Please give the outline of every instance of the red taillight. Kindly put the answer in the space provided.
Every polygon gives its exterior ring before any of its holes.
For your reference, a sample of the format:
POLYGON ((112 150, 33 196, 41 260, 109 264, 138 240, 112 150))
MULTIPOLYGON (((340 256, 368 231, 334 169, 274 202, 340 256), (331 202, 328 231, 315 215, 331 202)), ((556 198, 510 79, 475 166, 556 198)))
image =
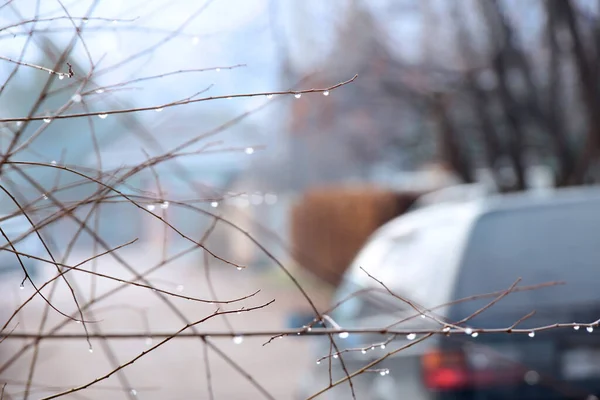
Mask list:
POLYGON ((447 390, 463 388, 469 384, 469 375, 466 364, 464 355, 461 351, 451 352, 432 351, 425 354, 422 359, 423 375, 426 386, 435 390, 447 390))
POLYGON ((424 383, 428 388, 441 391, 463 389, 469 387, 481 387, 508 384, 522 379, 523 373, 520 369, 512 365, 496 362, 492 358, 487 365, 473 365, 472 359, 470 363, 467 356, 462 350, 446 351, 434 350, 425 354, 422 359, 423 375, 424 383))

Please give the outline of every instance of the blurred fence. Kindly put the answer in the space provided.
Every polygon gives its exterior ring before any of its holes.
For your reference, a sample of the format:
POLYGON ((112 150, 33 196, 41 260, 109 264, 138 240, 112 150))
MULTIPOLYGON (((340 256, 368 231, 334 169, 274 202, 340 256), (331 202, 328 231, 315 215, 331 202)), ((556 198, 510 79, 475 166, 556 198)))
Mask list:
POLYGON ((333 284, 338 284, 344 271, 370 235, 381 225, 406 211, 419 195, 415 193, 398 193, 365 186, 363 187, 345 188, 337 187, 313 189, 305 193, 291 210, 291 238, 293 246, 297 252, 297 259, 304 267, 319 277, 333 284))

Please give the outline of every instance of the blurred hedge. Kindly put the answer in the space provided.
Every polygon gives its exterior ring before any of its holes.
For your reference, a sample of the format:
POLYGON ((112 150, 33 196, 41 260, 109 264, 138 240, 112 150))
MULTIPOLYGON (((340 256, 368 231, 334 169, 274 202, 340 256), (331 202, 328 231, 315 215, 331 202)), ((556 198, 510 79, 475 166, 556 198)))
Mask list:
POLYGON ((291 238, 293 247, 296 251, 296 257, 301 265, 322 279, 336 285, 340 282, 342 275, 369 236, 381 225, 406 211, 418 196, 418 193, 398 193, 370 187, 342 188, 331 187, 314 189, 305 193, 298 203, 292 208, 291 225, 291 238))

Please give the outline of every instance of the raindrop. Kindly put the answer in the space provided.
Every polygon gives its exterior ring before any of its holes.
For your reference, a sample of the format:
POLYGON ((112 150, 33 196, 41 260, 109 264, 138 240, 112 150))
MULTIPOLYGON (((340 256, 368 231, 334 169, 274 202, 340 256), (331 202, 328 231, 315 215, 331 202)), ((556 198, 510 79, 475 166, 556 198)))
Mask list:
POLYGON ((241 314, 241 311, 237 311, 236 314, 239 315, 241 314))
POLYGON ((220 68, 216 68, 216 72, 220 72, 222 70, 220 68))
POLYGON ((165 201, 159 206, 163 209, 167 209, 169 206, 169 202, 167 201, 165 201))
POLYGON ((575 330, 579 330, 580 328, 580 326, 578 325, 576 325, 572 328, 575 330))
POLYGON ((253 154, 254 153, 254 149, 252 147, 248 147, 245 149, 245 153, 249 155, 253 154))
POLYGON ((155 205, 151 204, 149 204, 148 206, 147 204, 147 208, 149 211, 153 211, 155 209, 155 205))
POLYGON ((76 103, 77 103, 81 102, 82 98, 82 96, 81 95, 77 93, 72 96, 72 101, 76 103))
POLYGON ((450 327, 447 326, 443 328, 443 332, 449 332, 450 331, 450 327))
POLYGON ((594 329, 592 326, 589 326, 586 328, 587 332, 592 333, 594 329))
POLYGON ((131 389, 130 392, 133 396, 137 396, 137 390, 133 389, 131 389))
POLYGON ((243 337, 241 336, 234 336, 233 338, 233 342, 236 344, 241 344, 243 341, 243 337))
POLYGON ((415 333, 411 333, 406 336, 408 340, 414 340, 416 338, 416 334, 415 333))
POLYGON ((183 292, 184 288, 184 285, 180 284, 178 286, 177 284, 176 290, 179 292, 183 292))
POLYGON ((59 80, 63 80, 65 76, 66 75, 60 74, 59 74, 59 80))
POLYGON ((267 99, 272 99, 273 98, 273 94, 268 94, 266 95, 267 99))
POLYGON ((532 331, 528 333, 528 336, 532 338, 535 336, 535 332, 532 331))
POLYGON ((465 330, 465 334, 470 335, 471 335, 473 331, 472 328, 466 328, 465 330))
POLYGON ((109 114, 105 114, 106 113, 102 114, 98 114, 98 117, 101 119, 106 119, 108 115, 109 114))
POLYGON ((383 376, 387 375, 387 370, 382 370, 379 372, 381 376, 383 376))
POLYGON ((349 333, 347 332, 342 332, 338 335, 341 339, 345 339, 349 337, 349 333))
POLYGON ((195 45, 197 45, 199 43, 199 39, 198 37, 194 37, 192 40, 192 44, 195 45))
POLYGON ((42 120, 46 123, 50 123, 51 122, 51 118, 45 118, 42 120))
POLYGON ((153 341, 151 337, 147 337, 145 340, 145 344, 148 346, 150 346, 151 345, 153 341))
POLYGON ((231 97, 227 97, 227 100, 231 100, 233 98, 231 97))
POLYGON ((240 271, 243 269, 241 266, 236 267, 237 270, 240 271))
POLYGON ((91 345, 90 344, 89 351, 91 353, 93 353, 93 349, 91 345))
POLYGON ((381 344, 380 347, 381 349, 385 349, 386 348, 385 344, 381 344))
POLYGON ((375 350, 375 346, 373 346, 372 345, 371 350, 375 350))
POLYGON ((297 99, 301 98, 301 93, 297 93, 293 96, 297 99))
POLYGON ((312 329, 309 325, 307 328, 307 332, 308 330, 310 332, 312 329))
POLYGON ((42 196, 44 200, 48 200, 48 196, 45 194, 42 195, 42 196))
POLYGON ((426 319, 426 315, 425 314, 421 314, 420 317, 424 319, 425 317, 426 319))
POLYGON ((470 335, 474 338, 476 338, 478 336, 478 332, 474 332, 470 335))
POLYGON ((22 291, 24 289, 24 285, 22 282, 19 287, 22 291))
POLYGON ((329 95, 329 91, 324 91, 323 94, 324 96, 328 96, 329 95))
POLYGON ((98 94, 100 94, 104 93, 104 89, 97 89, 95 92, 98 94))
POLYGON ((212 203, 211 201, 211 207, 215 208, 218 207, 219 203, 217 201, 213 201, 212 203))
POLYGON ((163 110, 162 106, 161 108, 156 108, 155 111, 158 112, 162 112, 163 110))
POLYGON ((335 359, 337 359, 339 357, 338 354, 334 354, 333 357, 335 359))
POLYGON ((317 360, 316 363, 318 365, 322 362, 319 360, 317 360))
POLYGON ((81 321, 79 320, 74 321, 78 324, 81 324, 81 321))
POLYGON ((56 165, 58 163, 54 160, 52 160, 51 163, 52 165, 56 165))
POLYGON ((366 354, 368 352, 364 349, 362 349, 361 353, 364 354, 366 354))
POLYGON ((17 121, 16 124, 16 126, 21 126, 22 125, 22 121, 17 121))

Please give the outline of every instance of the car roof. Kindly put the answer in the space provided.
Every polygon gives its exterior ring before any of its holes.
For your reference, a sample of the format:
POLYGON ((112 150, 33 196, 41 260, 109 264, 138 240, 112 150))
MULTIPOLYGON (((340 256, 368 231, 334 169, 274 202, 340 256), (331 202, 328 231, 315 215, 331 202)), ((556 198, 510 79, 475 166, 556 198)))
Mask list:
POLYGON ((562 188, 543 192, 518 192, 506 194, 495 194, 465 201, 456 201, 440 202, 410 211, 386 223, 375 232, 371 239, 383 237, 392 237, 406 233, 413 228, 429 226, 434 226, 442 221, 450 220, 457 224, 471 224, 484 215, 496 212, 508 212, 548 206, 556 206, 600 201, 600 186, 587 186, 583 187, 562 188))

